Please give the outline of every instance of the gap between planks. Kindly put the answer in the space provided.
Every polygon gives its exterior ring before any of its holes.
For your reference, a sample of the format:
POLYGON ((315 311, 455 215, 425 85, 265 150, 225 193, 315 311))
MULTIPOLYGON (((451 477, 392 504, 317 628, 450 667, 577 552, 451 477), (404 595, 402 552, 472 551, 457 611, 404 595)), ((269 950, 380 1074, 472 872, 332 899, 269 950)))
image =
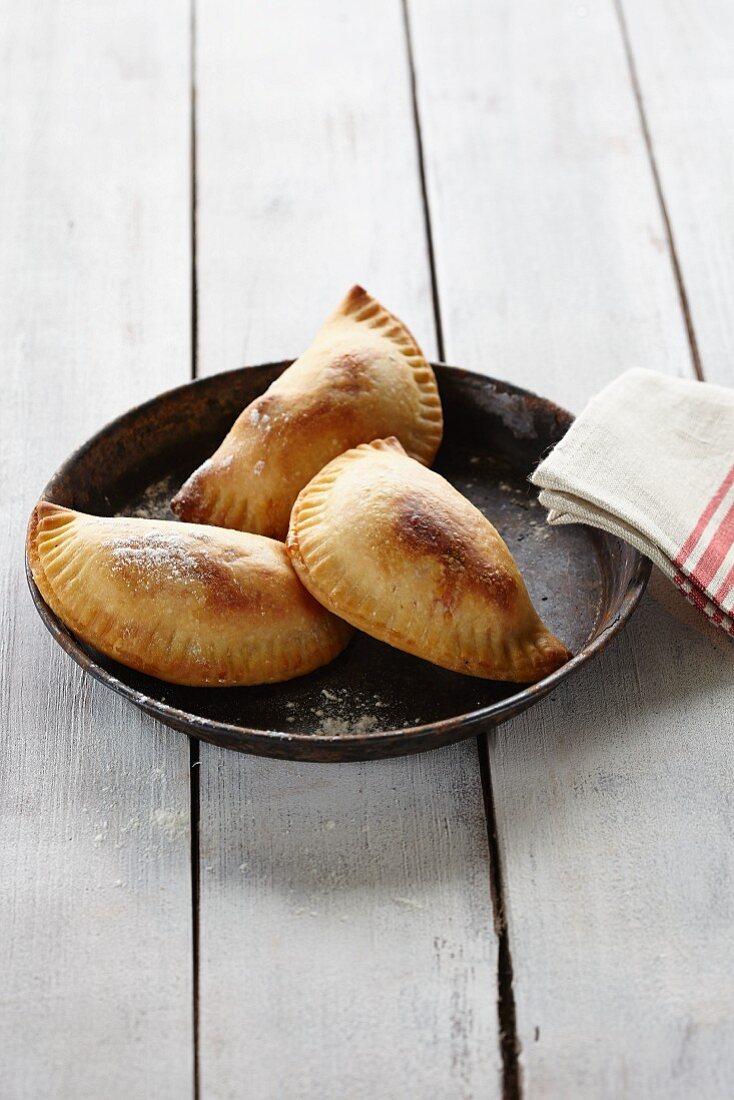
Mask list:
POLYGON ((699 381, 704 381, 704 374, 688 296, 659 172, 632 47, 623 6, 623 0, 612 0, 618 23, 630 80, 636 104, 642 134, 647 154, 655 190, 665 230, 673 273, 686 330, 694 372, 699 381))
POLYGON ((418 104, 416 75, 411 34, 408 0, 401 0, 413 118, 415 132, 416 148, 426 239, 426 243, 430 275, 433 311, 437 351, 439 360, 445 363, 445 354, 442 319, 440 305, 430 210, 427 191, 424 154, 420 115, 418 104))
POLYGON ((190 833, 191 855, 190 859, 191 875, 192 929, 192 1030, 194 1075, 193 1084, 193 1099, 198 1100, 200 1093, 199 1020, 199 948, 200 942, 199 899, 200 895, 199 882, 200 865, 199 850, 200 789, 199 776, 199 742, 190 736, 190 833))
MULTIPOLYGON (((193 1085, 193 1100, 198 1100, 200 1093, 199 1005, 200 920, 200 838, 199 834, 200 808, 200 753, 198 740, 190 737, 190 853, 192 928, 192 1001, 193 1085)), ((198 373, 198 319, 197 258, 196 101, 196 0, 190 0, 189 26, 190 158, 190 245, 191 267, 190 309, 191 313, 191 379, 196 380, 198 373)))
POLYGON ((190 68, 189 80, 190 88, 190 202, 191 206, 190 221, 191 289, 191 376, 194 381, 198 376, 198 305, 197 282, 197 155, 196 132, 196 0, 190 0, 189 30, 190 38, 189 64, 190 68))
POLYGON ((513 987, 513 971, 506 911, 504 900, 502 870, 497 831, 497 823, 492 786, 490 758, 488 742, 489 733, 477 736, 477 747, 484 800, 490 861, 490 887, 495 931, 498 938, 497 983, 497 997, 500 1051, 502 1063, 502 1084, 503 1100, 522 1100, 522 1082, 519 1058, 520 1046, 517 1031, 516 1011, 513 987))
MULTIPOLYGON (((502 1093, 504 1100, 521 1100, 522 1092, 509 931, 506 918, 492 783, 488 738, 488 733, 478 735, 476 740, 486 821, 489 856, 490 891, 494 926, 498 938, 497 989, 498 1041, 502 1067, 502 1093)), ((401 0, 405 37, 417 155, 431 285, 436 339, 439 361, 446 361, 432 225, 426 178, 423 142, 409 10, 409 0, 401 0)))

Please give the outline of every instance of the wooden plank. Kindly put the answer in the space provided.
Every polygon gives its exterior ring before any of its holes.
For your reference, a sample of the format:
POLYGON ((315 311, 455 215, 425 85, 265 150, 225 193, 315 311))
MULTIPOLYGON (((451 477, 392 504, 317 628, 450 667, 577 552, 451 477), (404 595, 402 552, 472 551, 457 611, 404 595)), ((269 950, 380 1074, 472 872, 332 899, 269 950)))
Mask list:
POLYGON ((591 393, 628 366, 646 366, 688 375, 691 362, 679 310, 672 311, 675 290, 662 219, 657 206, 613 7, 527 0, 522 4, 428 0, 410 6, 417 68, 417 83, 447 360, 533 388, 576 411, 591 393))
POLYGON ((325 315, 354 282, 361 282, 410 323, 426 354, 436 355, 430 283, 400 8, 394 0, 380 0, 361 13, 342 0, 327 0, 316 13, 288 0, 263 5, 214 0, 200 3, 197 30, 197 126, 199 363, 201 374, 301 353, 325 315), (378 84, 382 79, 398 83, 394 93, 378 84))
POLYGON ((495 958, 486 852, 486 833, 473 744, 414 759, 335 765, 230 759, 223 751, 205 749, 201 766, 201 1062, 203 1095, 234 1098, 243 1079, 256 1097, 321 1097, 499 1096, 494 973, 495 958))
MULTIPOLYGON (((487 841, 475 744, 471 743, 423 758, 359 765, 303 765, 242 758, 201 746, 200 1049, 202 1094, 214 1098, 240 1095, 243 1080, 257 1097, 350 1098, 500 1095, 496 1005, 496 941, 492 926, 487 841)), ((199 5, 197 31, 199 362, 202 373, 297 354, 351 283, 359 280, 407 319, 430 354, 435 352, 430 284, 400 4, 383 0, 365 7, 332 0, 316 7, 284 2, 265 5, 230 1, 199 5)))
MULTIPOLYGON (((732 704, 731 645, 718 631, 694 620, 662 581, 663 603, 648 597, 628 630, 588 669, 530 712, 501 728, 489 749, 513 970, 522 1085, 527 1096, 728 1096, 734 1082, 734 997, 730 980, 734 899, 731 845, 732 704)), ((620 369, 637 364, 688 374, 692 363, 618 25, 612 6, 523 3, 447 5, 436 0, 411 6, 417 82, 448 359, 526 384, 577 408, 620 369)))
POLYGON ((734 76, 731 59, 734 40, 734 7, 725 0, 678 0, 673 4, 650 0, 643 4, 620 4, 626 29, 665 202, 673 226, 675 245, 706 380, 729 385, 734 384, 734 319, 731 308, 731 289, 734 284, 734 241, 731 234, 734 155, 731 135, 734 124, 734 76))
POLYGON ((192 1000, 188 742, 150 721, 82 675, 51 641, 32 609, 24 577, 22 539, 26 518, 42 486, 65 454, 122 409, 186 378, 190 370, 188 59, 188 15, 172 0, 153 5, 133 0, 122 9, 82 0, 62 8, 48 1, 4 10, 0 103, 3 155, 0 159, 0 205, 3 390, 0 417, 3 522, 0 526, 3 625, 0 634, 0 697, 2 708, 0 889, 0 1069, 3 1097, 182 1097, 192 1081, 192 1000))
POLYGON ((731 817, 733 751, 731 744, 732 648, 720 632, 687 626, 653 599, 646 599, 626 633, 595 665, 537 709, 501 729, 490 749, 505 879, 524 1078, 530 1095, 727 1097, 734 1087, 734 992, 731 981, 733 911, 731 817))

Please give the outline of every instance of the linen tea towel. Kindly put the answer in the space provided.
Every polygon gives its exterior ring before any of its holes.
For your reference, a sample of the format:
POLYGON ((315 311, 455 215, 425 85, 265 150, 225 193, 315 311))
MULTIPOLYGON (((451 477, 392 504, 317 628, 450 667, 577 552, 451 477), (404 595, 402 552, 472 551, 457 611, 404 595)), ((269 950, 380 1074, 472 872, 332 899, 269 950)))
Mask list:
POLYGON ((553 451, 540 464, 530 480, 541 489, 539 500, 549 511, 550 524, 585 523, 603 529, 632 544, 655 563, 695 606, 734 637, 734 391, 706 383, 675 378, 636 368, 625 373, 594 397, 553 451))

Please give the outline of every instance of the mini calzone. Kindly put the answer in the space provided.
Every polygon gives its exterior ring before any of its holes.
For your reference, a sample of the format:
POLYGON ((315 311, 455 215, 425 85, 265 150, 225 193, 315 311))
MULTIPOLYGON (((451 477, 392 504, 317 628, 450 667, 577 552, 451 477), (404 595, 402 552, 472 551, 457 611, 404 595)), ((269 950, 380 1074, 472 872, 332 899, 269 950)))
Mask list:
POLYGON ((255 535, 163 521, 129 518, 99 518, 41 501, 32 515, 28 535, 28 552, 33 578, 45 601, 72 632, 104 654, 128 666, 170 682, 194 686, 249 685, 285 680, 308 672, 330 661, 344 648, 351 634, 350 628, 319 605, 300 584, 282 544, 255 535))
POLYGON ((330 459, 363 442, 395 435, 410 456, 427 465, 431 463, 442 437, 442 411, 434 374, 407 328, 362 288, 355 286, 320 330, 311 346, 266 391, 243 411, 214 455, 194 472, 171 502, 172 509, 182 520, 250 531, 275 538, 285 538, 291 509, 298 493, 330 459))
POLYGON ((489 521, 442 477, 411 460, 394 438, 362 445, 336 458, 301 492, 293 510, 287 545, 298 576, 321 604, 366 633, 445 668, 480 677, 519 682, 535 682, 568 661, 570 652, 544 625, 533 606, 517 566, 506 545, 489 521))

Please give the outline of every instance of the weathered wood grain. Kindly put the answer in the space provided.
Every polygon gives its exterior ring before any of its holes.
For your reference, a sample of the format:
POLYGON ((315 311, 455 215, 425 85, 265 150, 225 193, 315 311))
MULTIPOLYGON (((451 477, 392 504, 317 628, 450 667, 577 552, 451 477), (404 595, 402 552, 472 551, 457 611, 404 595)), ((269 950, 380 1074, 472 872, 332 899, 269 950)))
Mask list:
POLYGON ((526 1095, 729 1097, 734 1085, 734 989, 732 982, 734 891, 732 887, 732 646, 711 628, 688 628, 653 599, 646 599, 624 636, 598 662, 533 711, 502 728, 490 746, 506 892, 526 1095))
POLYGON ((529 0, 522 4, 423 0, 410 6, 429 198, 447 359, 537 390, 576 411, 593 391, 630 365, 689 374, 690 356, 679 311, 662 218, 658 209, 612 3, 582 4, 529 0))
POLYGON ((197 125, 199 366, 202 373, 299 354, 311 340, 317 327, 355 281, 362 283, 410 324, 427 354, 436 353, 430 282, 400 5, 394 0, 379 0, 360 11, 343 0, 328 0, 316 7, 280 0, 265 5, 229 0, 199 0, 197 7, 197 125))
POLYGON ((191 910, 189 855, 188 743, 163 729, 82 675, 47 636, 31 605, 22 568, 25 520, 43 485, 66 453, 125 407, 187 377, 190 364, 189 331, 188 15, 177 2, 151 5, 135 0, 119 9, 82 0, 62 7, 49 3, 11 5, 4 10, 0 75, 0 185, 2 393, 0 431, 2 626, 0 630, 2 841, 0 845, 0 1093, 9 1100, 45 1097, 172 1097, 187 1095, 192 1083, 191 910))
MULTIPOLYGON (((734 954, 731 778, 734 755, 730 733, 734 683, 731 645, 712 628, 698 623, 666 592, 665 607, 648 596, 629 629, 597 662, 539 706, 501 729, 489 747, 514 977, 522 1084, 526 1097, 729 1096, 734 1082, 734 996, 729 978, 734 954)), ((645 365, 682 374, 691 372, 691 355, 613 5, 540 4, 452 5, 436 2, 411 5, 418 87, 448 360, 498 373, 580 409, 586 398, 626 366, 645 365)), ((646 14, 646 47, 652 57, 659 48, 659 34, 646 14)))
POLYGON ((725 0, 678 0, 673 4, 657 0, 641 3, 620 3, 650 134, 652 150, 660 177, 706 380, 729 385, 734 384, 734 314, 731 307, 734 278, 734 144, 730 138, 734 127, 734 6, 725 0))
MULTIPOLYGON (((487 841, 474 742, 422 758, 360 765, 301 765, 242 758, 201 746, 200 1050, 202 1091, 209 1099, 240 1096, 244 1085, 257 1097, 372 1098, 499 1096, 500 1091, 496 1004, 496 941, 492 926, 487 841)), ((299 353, 352 282, 361 281, 410 323, 429 354, 435 352, 430 284, 400 5, 384 0, 370 5, 231 2, 201 3, 197 11, 197 120, 199 364, 202 373, 299 353)))
POLYGON ((473 744, 408 760, 331 765, 236 759, 209 748, 202 752, 201 869, 201 1054, 203 1095, 237 1097, 242 1079, 257 1097, 313 1097, 498 1096, 495 965, 486 852, 486 832, 475 766, 476 749, 473 744))

